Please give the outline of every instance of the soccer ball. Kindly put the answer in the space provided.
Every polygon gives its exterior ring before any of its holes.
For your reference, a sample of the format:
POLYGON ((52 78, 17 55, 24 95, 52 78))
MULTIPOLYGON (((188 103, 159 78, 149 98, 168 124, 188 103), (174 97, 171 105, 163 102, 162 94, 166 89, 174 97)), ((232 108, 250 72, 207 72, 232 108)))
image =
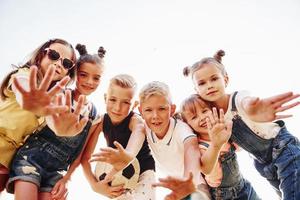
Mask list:
MULTIPOLYGON (((117 186, 123 184, 125 189, 130 189, 130 190, 135 188, 138 182, 140 171, 140 166, 138 160, 135 158, 133 162, 132 162, 124 169, 118 172, 114 175, 114 179, 108 184, 112 186, 117 186)), ((111 164, 104 162, 97 162, 95 169, 95 176, 98 181, 104 180, 106 175, 107 174, 111 171, 113 167, 111 164)))

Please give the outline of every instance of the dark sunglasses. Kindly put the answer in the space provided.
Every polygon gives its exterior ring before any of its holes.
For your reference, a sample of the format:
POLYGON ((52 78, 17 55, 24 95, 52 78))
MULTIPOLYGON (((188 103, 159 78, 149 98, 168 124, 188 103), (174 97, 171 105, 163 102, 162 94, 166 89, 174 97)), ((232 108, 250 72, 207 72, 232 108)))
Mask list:
POLYGON ((54 61, 56 61, 60 59, 62 60, 62 64, 65 69, 69 70, 74 67, 74 65, 73 61, 67 58, 61 58, 60 53, 52 49, 48 48, 46 49, 45 50, 49 58, 50 59, 54 61))

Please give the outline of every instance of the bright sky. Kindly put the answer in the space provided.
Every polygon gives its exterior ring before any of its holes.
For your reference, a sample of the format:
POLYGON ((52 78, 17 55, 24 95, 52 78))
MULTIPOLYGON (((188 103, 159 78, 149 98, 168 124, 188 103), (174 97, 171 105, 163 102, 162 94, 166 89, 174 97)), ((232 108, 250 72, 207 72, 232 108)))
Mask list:
MULTIPOLYGON (((1 79, 11 69, 9 64, 17 64, 23 61, 25 57, 39 45, 48 39, 57 37, 65 39, 75 45, 79 43, 86 44, 88 51, 92 53, 96 52, 99 46, 104 46, 107 50, 106 59, 106 73, 102 83, 96 94, 92 95, 91 100, 96 103, 100 111, 103 112, 103 93, 106 89, 108 79, 115 74, 126 73, 133 75, 136 79, 140 87, 146 83, 155 80, 164 81, 170 86, 174 101, 178 106, 182 99, 194 92, 190 79, 182 76, 182 68, 193 63, 205 56, 211 56, 219 49, 223 49, 227 52, 223 60, 228 72, 230 80, 228 92, 236 90, 248 90, 261 97, 266 97, 287 91, 293 91, 300 94, 298 73, 300 45, 300 2, 296 0, 263 0, 244 1, 232 0, 223 1, 185 0, 167 0, 163 1, 129 0, 125 1, 117 0, 64 0, 41 1, 35 0, 0 0, 0 51, 1 79)), ((264 199, 276 199, 276 195, 269 184, 258 175, 253 166, 251 159, 247 153, 239 153, 240 167, 245 177, 252 182, 258 194, 264 199)), ((69 199, 75 200, 84 199, 100 199, 99 194, 93 193, 79 168, 76 172, 69 186, 69 199)), ((299 120, 300 114, 300 106, 287 112, 295 115, 286 121, 288 129, 296 136, 300 137, 296 124, 299 120)), ((12 195, 4 194, 0 199, 13 199, 12 195)), ((162 195, 158 195, 158 200, 163 199, 162 195)))

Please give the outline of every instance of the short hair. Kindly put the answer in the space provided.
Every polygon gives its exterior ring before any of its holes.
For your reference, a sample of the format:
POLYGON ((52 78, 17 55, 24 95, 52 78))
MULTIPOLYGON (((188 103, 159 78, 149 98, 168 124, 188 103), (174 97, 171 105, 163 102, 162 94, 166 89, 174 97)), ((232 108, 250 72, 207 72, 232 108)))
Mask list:
POLYGON ((132 88, 134 91, 135 93, 137 86, 137 84, 135 80, 131 75, 125 74, 119 74, 110 79, 109 85, 109 89, 112 85, 116 85, 122 88, 132 88))
POLYGON ((148 99, 149 98, 154 95, 158 95, 163 96, 169 101, 170 104, 172 102, 171 98, 171 94, 168 85, 162 82, 157 81, 153 81, 149 83, 145 85, 144 85, 139 94, 139 98, 140 102, 141 103, 148 99))

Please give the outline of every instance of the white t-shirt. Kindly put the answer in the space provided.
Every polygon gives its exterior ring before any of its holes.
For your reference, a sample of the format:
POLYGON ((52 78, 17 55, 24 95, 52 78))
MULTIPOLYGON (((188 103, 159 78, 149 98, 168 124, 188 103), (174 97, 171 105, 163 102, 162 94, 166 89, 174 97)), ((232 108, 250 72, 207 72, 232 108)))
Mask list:
MULTIPOLYGON (((250 96, 248 92, 244 91, 239 91, 236 97, 235 103, 237 108, 238 114, 251 130, 259 136, 265 139, 275 138, 279 132, 280 128, 278 124, 273 122, 267 122, 261 123, 252 121, 247 115, 242 107, 242 101, 245 97, 249 97, 250 96)), ((227 111, 225 114, 225 118, 228 119, 233 119, 233 113, 231 112, 232 106, 232 100, 233 94, 231 94, 229 103, 227 111)))
POLYGON ((184 142, 187 138, 192 137, 196 137, 191 128, 185 123, 177 119, 175 124, 175 119, 171 118, 169 128, 164 138, 160 139, 156 136, 156 134, 152 132, 148 126, 146 126, 146 130, 147 140, 154 158, 157 166, 167 175, 178 176, 183 176, 184 172, 184 142))

